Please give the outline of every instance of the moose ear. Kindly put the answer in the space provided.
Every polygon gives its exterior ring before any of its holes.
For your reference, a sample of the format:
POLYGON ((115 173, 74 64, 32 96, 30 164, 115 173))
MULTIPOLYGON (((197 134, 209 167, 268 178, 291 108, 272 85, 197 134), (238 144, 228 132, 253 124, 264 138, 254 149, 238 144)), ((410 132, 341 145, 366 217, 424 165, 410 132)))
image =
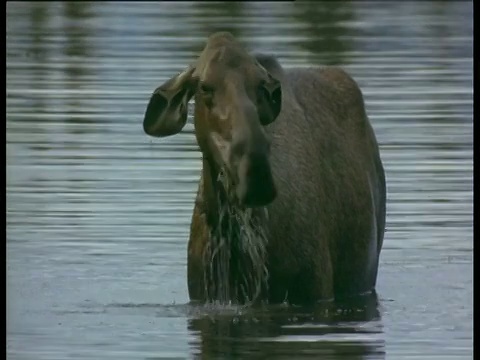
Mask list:
POLYGON ((259 88, 258 108, 259 118, 262 125, 267 125, 273 122, 278 116, 281 110, 282 100, 282 93, 281 84, 278 80, 274 78, 269 74, 268 75, 269 79, 263 84, 259 88))
POLYGON ((164 137, 175 134, 181 131, 187 120, 188 102, 195 93, 196 86, 196 82, 192 77, 195 67, 191 66, 184 71, 166 82, 155 90, 152 95, 149 102, 144 116, 143 127, 146 134, 156 137, 164 137))
POLYGON ((282 100, 282 93, 281 82, 271 73, 279 73, 282 71, 280 65, 273 56, 258 54, 255 57, 257 61, 257 65, 261 70, 264 75, 264 82, 259 86, 258 93, 258 105, 257 105, 260 121, 263 125, 267 125, 273 122, 278 116, 281 110, 282 100))

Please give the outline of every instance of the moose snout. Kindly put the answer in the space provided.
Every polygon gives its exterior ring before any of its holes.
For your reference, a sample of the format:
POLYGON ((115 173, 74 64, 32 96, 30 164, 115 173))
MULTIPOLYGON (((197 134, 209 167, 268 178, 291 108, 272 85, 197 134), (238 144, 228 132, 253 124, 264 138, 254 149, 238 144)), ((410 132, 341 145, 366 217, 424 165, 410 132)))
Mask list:
POLYGON ((236 193, 239 203, 246 207, 256 207, 268 205, 270 203, 276 198, 277 194, 276 188, 273 179, 270 165, 267 154, 252 153, 243 157, 239 165, 238 177, 239 181, 237 185, 236 193))
POLYGON ((249 100, 242 102, 234 122, 235 125, 232 131, 232 137, 229 155, 230 168, 233 174, 236 185, 235 191, 238 202, 245 207, 258 207, 267 205, 273 201, 277 195, 276 189, 273 178, 269 159, 270 155, 270 141, 264 129, 259 120, 257 109, 249 100))

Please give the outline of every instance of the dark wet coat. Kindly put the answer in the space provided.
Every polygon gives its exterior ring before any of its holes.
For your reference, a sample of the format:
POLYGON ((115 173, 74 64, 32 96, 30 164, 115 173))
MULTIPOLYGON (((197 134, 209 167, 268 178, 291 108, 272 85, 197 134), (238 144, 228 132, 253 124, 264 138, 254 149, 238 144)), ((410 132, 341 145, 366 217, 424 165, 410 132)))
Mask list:
MULTIPOLYGON (((266 127, 271 140, 271 166, 278 197, 267 207, 269 215, 265 227, 268 231, 268 288, 264 294, 265 299, 274 302, 308 303, 316 300, 338 298, 367 292, 375 288, 379 258, 385 230, 386 195, 385 176, 375 135, 367 117, 361 92, 354 80, 342 70, 334 67, 284 70, 274 58, 260 55, 256 58, 282 84, 282 110, 276 121, 266 127)), ((191 300, 205 300, 204 263, 203 253, 210 236, 217 211, 214 204, 211 184, 212 180, 208 163, 205 159, 193 215, 188 252, 188 287, 191 300)))

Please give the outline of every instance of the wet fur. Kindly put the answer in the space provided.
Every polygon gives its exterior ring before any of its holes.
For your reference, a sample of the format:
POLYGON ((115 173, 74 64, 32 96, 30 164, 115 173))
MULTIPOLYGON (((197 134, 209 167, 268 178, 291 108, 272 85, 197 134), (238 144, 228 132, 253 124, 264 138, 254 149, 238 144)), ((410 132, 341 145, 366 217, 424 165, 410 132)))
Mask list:
MULTIPOLYGON (((379 258, 385 227, 385 206, 386 198, 385 177, 374 132, 367 118, 361 91, 352 78, 342 70, 334 67, 284 70, 273 56, 257 55, 257 60, 282 83, 282 110, 276 121, 266 127, 271 140, 271 167, 279 195, 267 208, 269 216, 264 225, 268 238, 267 252, 268 286, 263 289, 259 299, 275 303, 287 300, 292 303, 303 304, 325 299, 341 298, 370 291, 375 288, 379 258)), ((211 168, 204 153, 203 167, 193 214, 188 249, 188 287, 191 300, 207 300, 205 277, 209 259, 204 256, 218 222, 218 216, 222 203, 218 201, 217 170, 211 168)), ((201 109, 196 109, 195 116, 201 116, 201 109)))

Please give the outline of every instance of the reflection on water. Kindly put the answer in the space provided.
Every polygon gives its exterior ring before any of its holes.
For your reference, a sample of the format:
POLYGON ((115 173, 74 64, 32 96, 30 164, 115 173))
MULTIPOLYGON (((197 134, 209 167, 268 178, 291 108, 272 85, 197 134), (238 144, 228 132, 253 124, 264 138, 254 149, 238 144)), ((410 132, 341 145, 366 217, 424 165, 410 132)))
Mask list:
POLYGON ((331 357, 400 359, 410 356, 472 358, 473 125, 472 60, 472 2, 292 2, 280 3, 148 2, 7 2, 7 121, 7 354, 11 359, 102 358, 265 358, 331 357), (386 171, 388 191, 387 230, 381 260, 376 297, 359 299, 349 304, 323 304, 313 309, 274 307, 258 309, 206 307, 188 304, 186 284, 186 246, 201 158, 194 138, 191 118, 182 134, 166 139, 150 139, 142 132, 142 118, 152 90, 193 61, 209 33, 219 30, 231 31, 253 50, 276 54, 285 67, 338 64, 352 74, 363 90, 368 113, 377 136, 386 171))
MULTIPOLYGON (((222 31, 229 31, 236 37, 242 37, 243 35, 244 24, 246 19, 245 14, 245 8, 249 5, 244 2, 233 1, 228 3, 204 2, 197 2, 193 3, 193 7, 198 11, 194 21, 198 26, 198 35, 205 39, 213 32, 222 31), (212 15, 217 20, 212 23, 212 15)), ((194 51, 202 51, 202 44, 197 43, 194 51)))
MULTIPOLYGON (((72 60, 65 64, 64 71, 64 87, 66 91, 81 94, 85 88, 84 83, 82 79, 92 75, 92 69, 77 65, 78 62, 82 63, 84 59, 91 58, 92 52, 88 38, 92 35, 88 26, 85 26, 85 20, 91 19, 92 15, 90 8, 92 5, 87 2, 66 2, 62 4, 62 15, 65 20, 63 26, 63 32, 65 35, 65 44, 62 49, 64 57, 72 60)), ((82 125, 68 130, 75 134, 80 135, 86 132, 92 131, 96 132, 95 125, 96 118, 89 116, 89 107, 87 102, 79 96, 70 96, 65 99, 65 109, 64 114, 66 123, 71 123, 82 125)), ((73 146, 71 150, 81 150, 73 146)))
POLYGON ((344 52, 350 51, 352 31, 346 24, 354 22, 354 13, 351 5, 347 2, 325 2, 321 3, 309 2, 301 2, 295 5, 295 12, 294 16, 302 26, 297 33, 305 38, 299 41, 299 46, 309 54, 311 59, 310 62, 316 65, 329 65, 344 64, 349 61, 344 52))
POLYGON ((224 312, 196 317, 189 319, 189 329, 200 334, 192 345, 198 349, 196 353, 202 359, 243 357, 263 359, 267 357, 282 358, 290 358, 292 353, 297 358, 309 358, 313 355, 325 358, 336 358, 340 355, 348 355, 352 359, 363 359, 370 356, 384 357, 385 345, 382 334, 382 327, 376 294, 364 298, 360 298, 341 304, 320 304, 314 308, 293 308, 279 306, 271 307, 266 311, 251 309, 232 313, 224 312))

